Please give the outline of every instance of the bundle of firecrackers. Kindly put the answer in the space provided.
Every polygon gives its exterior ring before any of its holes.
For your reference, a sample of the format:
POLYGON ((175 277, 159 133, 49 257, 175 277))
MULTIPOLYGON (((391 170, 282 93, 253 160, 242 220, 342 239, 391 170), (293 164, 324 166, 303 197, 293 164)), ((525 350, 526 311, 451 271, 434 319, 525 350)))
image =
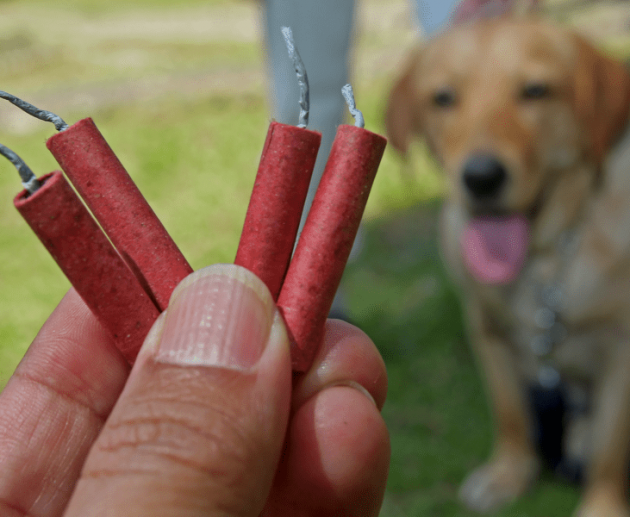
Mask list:
MULTIPOLYGON (((37 118, 54 123, 58 132, 45 143, 63 171, 55 171, 38 178, 14 152, 0 144, 0 152, 17 167, 25 189, 15 197, 14 204, 98 320, 109 331, 121 353, 132 365, 152 324, 167 307, 172 292, 179 282, 193 270, 90 117, 69 126, 55 114, 37 108, 5 92, 0 92, 0 96, 37 118)), ((296 238, 322 134, 307 129, 309 108, 307 75, 288 28, 282 29, 297 75, 300 92, 300 116, 298 126, 270 122, 234 263, 252 271, 267 285, 283 316, 290 339, 293 370, 300 373, 308 370, 323 338, 325 323, 352 247, 374 179, 386 145, 386 139, 365 129, 362 114, 355 107, 351 85, 344 86, 342 92, 356 121, 354 126, 343 125, 339 127, 318 188, 296 245, 296 238)))

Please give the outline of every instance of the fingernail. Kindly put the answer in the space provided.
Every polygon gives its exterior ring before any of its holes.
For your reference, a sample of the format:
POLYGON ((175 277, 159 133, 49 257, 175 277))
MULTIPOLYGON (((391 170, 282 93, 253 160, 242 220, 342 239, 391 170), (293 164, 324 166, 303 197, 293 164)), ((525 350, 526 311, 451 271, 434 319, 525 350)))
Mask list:
POLYGON ((275 311, 275 305, 266 287, 253 273, 233 265, 216 265, 198 271, 185 279, 175 290, 166 313, 161 341, 155 359, 160 362, 181 365, 211 366, 241 369, 249 369, 258 362, 268 341, 275 311))
POLYGON ((335 387, 347 387, 352 388, 359 392, 372 402, 376 408, 380 411, 381 409, 376 402, 374 398, 366 388, 357 382, 352 380, 343 380, 333 381, 323 385, 324 386, 318 386, 307 380, 307 384, 303 384, 297 393, 294 392, 294 396, 292 402, 293 409, 296 410, 304 404, 306 400, 323 391, 335 387))
POLYGON ((374 404, 375 407, 380 410, 375 400, 368 390, 363 386, 357 382, 350 380, 340 381, 332 383, 324 387, 324 389, 340 386, 345 387, 349 387, 354 389, 358 391, 374 404))

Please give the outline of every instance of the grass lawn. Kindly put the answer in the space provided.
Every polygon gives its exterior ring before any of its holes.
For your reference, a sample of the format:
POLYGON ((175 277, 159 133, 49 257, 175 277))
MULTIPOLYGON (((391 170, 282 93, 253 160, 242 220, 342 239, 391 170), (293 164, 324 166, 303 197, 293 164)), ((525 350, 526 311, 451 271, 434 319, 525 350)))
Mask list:
MULTIPOLYGON (((69 123, 91 115, 193 267, 233 260, 268 122, 264 75, 254 3, 219 0, 169 0, 134 0, 130 2, 21 0, 1 3, 4 12, 0 22, 0 58, 4 63, 0 87, 63 116, 69 123), (134 26, 141 19, 162 28, 159 37, 150 29, 121 32, 121 27, 134 26), (208 34, 194 24, 186 25, 186 16, 198 23, 208 19, 208 34), (50 21, 59 22, 56 30, 40 28, 50 21), (224 32, 233 22, 236 34, 224 32), (178 20, 189 31, 177 29, 178 20)), ((418 148, 414 174, 404 174, 399 160, 389 150, 380 169, 366 213, 364 251, 347 269, 344 281, 353 320, 373 338, 387 362, 390 381, 389 399, 383 411, 392 435, 392 460, 389 483, 382 516, 472 516, 456 500, 457 487, 467 472, 483 460, 491 445, 490 421, 480 378, 466 343, 457 297, 439 261, 435 228, 442 182, 422 148, 418 148)), ((13 167, 0 161, 0 387, 5 383, 34 336, 70 285, 15 210, 10 202, 21 187, 13 167)), ((398 65, 410 34, 403 0, 364 0, 363 27, 356 55, 355 90, 369 128, 382 133, 381 115, 391 72, 398 65)), ((0 105, 0 141, 20 154, 38 175, 58 168, 43 143, 54 131, 52 125, 31 122, 6 105, 0 105)), ((497 516, 565 517, 576 504, 578 492, 546 475, 528 496, 497 516)), ((619 53, 629 48, 619 39, 606 44, 619 53)))

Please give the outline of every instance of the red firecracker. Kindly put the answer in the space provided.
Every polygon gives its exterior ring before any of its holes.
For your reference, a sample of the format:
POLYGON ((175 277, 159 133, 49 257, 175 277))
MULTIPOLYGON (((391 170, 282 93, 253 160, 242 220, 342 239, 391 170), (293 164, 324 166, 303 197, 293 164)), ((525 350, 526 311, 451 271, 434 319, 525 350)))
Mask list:
POLYGON ((95 316, 112 335, 120 351, 129 362, 133 363, 148 331, 160 313, 130 270, 100 229, 61 173, 57 171, 39 178, 42 185, 35 193, 29 194, 25 189, 14 200, 15 206, 41 241, 95 316))
POLYGON ((119 252, 161 310, 167 307, 172 291, 182 279, 191 273, 192 269, 96 126, 91 118, 85 118, 47 140, 47 146, 69 178, 119 252))
POLYGON ((235 264, 245 267, 254 273, 265 282, 275 300, 277 300, 292 254, 302 212, 321 139, 321 133, 273 121, 270 125, 265 142, 236 257, 235 264))
POLYGON ((373 181, 387 142, 384 137, 356 126, 342 125, 338 129, 324 172, 281 290, 278 303, 289 332, 292 348, 292 362, 294 371, 303 372, 309 368, 323 337, 324 326, 340 281, 360 223, 373 181))

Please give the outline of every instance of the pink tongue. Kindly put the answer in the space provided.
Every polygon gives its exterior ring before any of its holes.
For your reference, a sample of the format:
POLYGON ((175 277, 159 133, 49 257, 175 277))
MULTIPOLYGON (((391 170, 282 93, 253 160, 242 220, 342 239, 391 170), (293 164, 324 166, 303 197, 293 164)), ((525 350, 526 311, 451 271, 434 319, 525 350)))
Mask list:
POLYGON ((523 216, 515 215, 507 217, 492 217, 488 216, 480 217, 471 220, 462 235, 461 244, 464 260, 470 272, 481 282, 495 284, 509 283, 517 276, 524 262, 528 244, 528 222, 523 216))

